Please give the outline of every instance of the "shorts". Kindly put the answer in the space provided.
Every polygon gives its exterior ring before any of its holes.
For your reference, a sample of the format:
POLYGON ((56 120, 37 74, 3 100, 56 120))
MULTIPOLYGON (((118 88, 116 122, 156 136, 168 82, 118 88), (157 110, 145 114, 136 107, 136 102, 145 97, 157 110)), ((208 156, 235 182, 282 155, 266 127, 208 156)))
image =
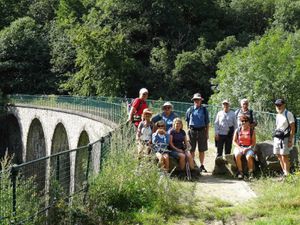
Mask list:
POLYGON ((173 150, 169 152, 169 156, 175 159, 179 159, 179 155, 177 151, 173 150))
POLYGON ((204 128, 202 129, 196 130, 190 129, 188 133, 190 140, 191 147, 190 151, 193 152, 195 151, 197 143, 198 145, 198 150, 199 152, 203 152, 208 150, 207 138, 206 133, 206 129, 204 128))
MULTIPOLYGON (((236 158, 238 155, 244 155, 240 149, 236 147, 234 150, 234 154, 236 158)), ((249 156, 255 157, 255 154, 253 150, 251 149, 247 151, 245 155, 246 157, 249 156)))
POLYGON ((151 147, 144 141, 140 141, 138 144, 138 154, 141 155, 149 155, 151 151, 151 147))
POLYGON ((289 155, 290 151, 290 148, 288 148, 288 140, 289 138, 287 137, 283 139, 285 140, 282 140, 278 138, 275 137, 274 140, 273 149, 273 153, 277 155, 289 155))

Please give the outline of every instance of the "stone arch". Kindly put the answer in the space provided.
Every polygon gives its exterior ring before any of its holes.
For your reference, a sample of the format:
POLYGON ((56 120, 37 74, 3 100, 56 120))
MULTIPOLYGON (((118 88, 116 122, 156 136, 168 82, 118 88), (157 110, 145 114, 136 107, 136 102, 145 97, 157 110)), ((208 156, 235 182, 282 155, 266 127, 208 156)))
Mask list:
POLYGON ((43 128, 41 122, 36 118, 34 119, 33 119, 30 125, 27 137, 26 156, 26 161, 30 161, 36 159, 46 156, 46 149, 45 138, 43 128))
MULTIPOLYGON (((39 119, 35 118, 36 119, 33 119, 30 125, 27 137, 26 156, 26 162, 41 158, 45 156, 46 156, 46 148, 45 137, 42 125, 39 119)), ((43 161, 37 161, 31 166, 35 169, 33 170, 26 170, 26 176, 34 176, 36 181, 38 184, 41 190, 44 186, 45 187, 46 165, 45 160, 41 160, 43 161)))
POLYGON ((0 121, 1 123, 0 135, 1 139, 0 150, 0 158, 4 156, 6 151, 7 151, 9 156, 14 156, 12 159, 12 163, 16 164, 20 164, 23 162, 22 157, 23 152, 22 137, 21 131, 18 119, 12 114, 7 114, 3 116, 2 116, 0 121))
MULTIPOLYGON (((66 153, 64 154, 60 154, 56 156, 51 158, 50 166, 51 170, 51 179, 56 179, 66 194, 69 194, 70 188, 70 153, 66 153)), ((52 138, 51 149, 51 155, 64 151, 69 149, 68 136, 65 128, 63 124, 62 123, 58 123, 55 128, 54 133, 52 138)))
MULTIPOLYGON (((80 149, 76 151, 75 168, 75 191, 79 191, 83 186, 83 182, 85 181, 86 177, 85 178, 86 173, 88 157, 88 147, 82 149, 80 149)), ((88 145, 90 141, 89 138, 88 133, 84 130, 83 130, 80 135, 77 146, 78 148, 84 146, 88 145)))

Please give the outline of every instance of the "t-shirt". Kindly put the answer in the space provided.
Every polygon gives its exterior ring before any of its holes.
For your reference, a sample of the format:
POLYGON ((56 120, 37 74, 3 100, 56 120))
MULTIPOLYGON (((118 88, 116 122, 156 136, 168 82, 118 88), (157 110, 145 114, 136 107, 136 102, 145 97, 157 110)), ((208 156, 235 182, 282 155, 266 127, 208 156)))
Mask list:
POLYGON ((170 133, 171 136, 172 134, 173 139, 173 143, 175 147, 180 149, 184 149, 184 142, 186 134, 184 130, 181 129, 178 133, 175 129, 171 129, 169 133, 170 133))
POLYGON ((201 105, 201 106, 197 108, 194 104, 193 109, 189 108, 186 113, 186 120, 189 127, 198 128, 206 127, 209 123, 209 117, 207 109, 203 109, 205 108, 201 105), (192 109, 192 113, 191 111, 192 109))
POLYGON ((167 115, 163 112, 163 113, 155 115, 152 119, 151 121, 155 123, 161 120, 163 120, 165 122, 166 128, 167 131, 171 129, 172 128, 173 120, 179 116, 173 112, 171 112, 169 116, 165 116, 167 115))
POLYGON ((138 133, 139 131, 141 135, 140 138, 143 141, 150 141, 152 137, 152 127, 153 127, 152 123, 147 126, 145 125, 145 121, 142 121, 138 126, 138 133))
MULTIPOLYGON (((133 107, 138 111, 134 114, 136 115, 140 115, 141 116, 143 112, 144 109, 147 108, 148 108, 148 106, 146 102, 147 101, 142 100, 144 99, 137 98, 133 101, 132 106, 133 107)), ((137 128, 140 122, 136 122, 134 123, 137 128)))
POLYGON ((286 109, 281 113, 276 114, 276 129, 284 131, 289 127, 288 122, 289 120, 289 122, 290 124, 295 122, 294 119, 294 118, 293 114, 289 111, 287 111, 287 114, 286 113, 286 109), (287 120, 286 115, 287 115, 288 119, 288 121, 287 120))

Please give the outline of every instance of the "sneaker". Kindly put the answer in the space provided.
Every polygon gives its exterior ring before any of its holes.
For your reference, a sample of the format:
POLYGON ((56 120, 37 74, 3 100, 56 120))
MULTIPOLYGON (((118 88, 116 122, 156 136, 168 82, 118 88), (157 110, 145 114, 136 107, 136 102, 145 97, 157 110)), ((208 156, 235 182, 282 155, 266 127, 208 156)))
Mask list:
POLYGON ((242 178, 243 180, 243 173, 239 172, 237 176, 237 178, 241 180, 242 178))
POLYGON ((254 175, 253 172, 249 172, 249 177, 248 178, 249 180, 253 180, 254 179, 254 175))
POLYGON ((205 173, 209 172, 205 169, 204 165, 201 165, 200 168, 200 172, 207 172, 205 173))

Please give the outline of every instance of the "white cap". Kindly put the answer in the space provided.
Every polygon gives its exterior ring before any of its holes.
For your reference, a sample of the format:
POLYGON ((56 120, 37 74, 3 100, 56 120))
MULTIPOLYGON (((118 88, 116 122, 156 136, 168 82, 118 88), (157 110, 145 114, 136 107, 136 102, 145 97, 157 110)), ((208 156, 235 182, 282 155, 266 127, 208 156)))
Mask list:
POLYGON ((145 93, 149 93, 147 89, 145 88, 141 88, 139 92, 139 95, 141 95, 145 93))
POLYGON ((229 104, 231 103, 226 99, 222 101, 222 104, 226 103, 229 104))

